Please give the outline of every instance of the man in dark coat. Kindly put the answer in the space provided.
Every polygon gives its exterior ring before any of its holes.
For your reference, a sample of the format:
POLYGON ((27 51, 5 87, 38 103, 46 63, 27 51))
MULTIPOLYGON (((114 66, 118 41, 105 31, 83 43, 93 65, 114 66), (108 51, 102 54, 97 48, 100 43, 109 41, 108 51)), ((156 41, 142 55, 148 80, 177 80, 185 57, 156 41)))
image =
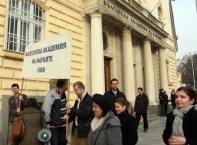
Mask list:
POLYGON ((110 110, 115 114, 116 114, 115 107, 115 100, 118 98, 122 98, 126 99, 126 98, 125 94, 118 89, 118 80, 114 78, 110 81, 111 86, 111 90, 110 90, 105 93, 104 94, 104 98, 105 96, 109 104, 111 109, 110 110))
POLYGON ((174 110, 176 106, 175 101, 175 89, 172 89, 171 94, 171 103, 173 107, 174 110))
POLYGON ((166 97, 164 89, 160 89, 159 97, 159 101, 161 106, 160 113, 159 115, 162 116, 166 116, 167 114, 167 110, 168 98, 166 97))
MULTIPOLYGON (((73 86, 74 91, 78 98, 77 98, 73 107, 69 106, 68 107, 72 109, 70 109, 69 118, 69 122, 72 122, 73 120, 72 132, 71 141, 71 145, 87 145, 87 137, 90 130, 90 126, 91 122, 94 117, 94 114, 92 110, 93 108, 93 104, 92 97, 86 92, 85 91, 85 86, 82 82, 78 81, 74 83, 73 86)), ((68 119, 68 117, 66 114, 65 119, 68 119)))
POLYGON ((27 100, 27 96, 24 94, 20 95, 19 90, 19 85, 17 84, 12 84, 11 89, 12 87, 12 91, 14 95, 13 96, 9 98, 9 138, 8 145, 11 145, 12 143, 11 137, 14 126, 15 121, 16 121, 19 114, 24 108, 25 101, 27 100), (18 107, 19 105, 19 101, 20 103, 20 108, 18 107))
POLYGON ((139 94, 136 98, 135 103, 134 110, 136 113, 135 117, 136 117, 137 126, 138 128, 141 116, 143 117, 143 121, 144 123, 143 128, 144 126, 144 132, 147 132, 148 130, 148 126, 147 113, 147 109, 149 104, 149 100, 147 95, 143 92, 143 88, 139 87, 138 90, 138 94, 139 94))

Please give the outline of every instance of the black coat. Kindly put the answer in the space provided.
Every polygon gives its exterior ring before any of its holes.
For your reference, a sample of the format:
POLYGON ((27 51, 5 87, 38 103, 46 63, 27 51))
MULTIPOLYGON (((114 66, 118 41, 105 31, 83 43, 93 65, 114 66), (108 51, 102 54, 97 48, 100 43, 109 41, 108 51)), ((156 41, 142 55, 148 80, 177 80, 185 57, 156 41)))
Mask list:
POLYGON ((142 95, 138 95, 136 98, 135 102, 134 111, 138 113, 146 113, 147 111, 148 106, 149 104, 149 100, 147 95, 143 93, 142 95))
MULTIPOLYGON (((197 111, 193 108, 191 109, 190 109, 188 113, 183 117, 183 129, 184 135, 186 139, 186 145, 197 145, 197 111)), ((163 133, 163 141, 164 141, 166 145, 169 145, 168 140, 172 134, 172 126, 175 116, 174 117, 173 112, 171 112, 167 115, 167 119, 165 129, 163 133)))
POLYGON ((176 106, 175 101, 175 94, 172 94, 171 92, 171 100, 172 106, 176 106))
POLYGON ((134 145, 136 144, 138 140, 137 127, 136 121, 134 117, 126 111, 125 113, 119 114, 117 116, 119 119, 121 124, 122 138, 123 145, 134 145))
POLYGON ((77 126, 77 136, 80 137, 87 137, 90 130, 90 126, 91 122, 94 117, 94 114, 92 110, 93 108, 93 103, 92 98, 87 92, 83 99, 80 103, 79 105, 79 109, 77 109, 78 100, 76 100, 74 106, 70 109, 70 113, 69 114, 70 118, 69 120, 70 122, 73 121, 72 132, 74 132, 74 130, 77 126), (78 126, 75 125, 75 116, 78 116, 78 126))
POLYGON ((104 92, 104 97, 105 95, 106 99, 108 102, 110 106, 110 110, 115 114, 116 114, 115 107, 115 100, 118 98, 122 98, 126 99, 126 97, 124 93, 120 91, 119 90, 118 88, 117 90, 117 94, 114 94, 112 90, 108 91, 105 93, 104 92))

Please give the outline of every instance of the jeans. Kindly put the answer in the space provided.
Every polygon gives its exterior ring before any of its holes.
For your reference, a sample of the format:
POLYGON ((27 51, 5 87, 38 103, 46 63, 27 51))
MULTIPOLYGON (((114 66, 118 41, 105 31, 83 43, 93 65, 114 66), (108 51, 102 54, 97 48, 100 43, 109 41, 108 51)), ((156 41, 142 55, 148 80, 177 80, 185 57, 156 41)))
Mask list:
POLYGON ((140 118, 141 120, 141 116, 142 114, 144 125, 143 123, 143 128, 146 129, 148 129, 148 124, 147 117, 147 113, 137 113, 137 111, 135 116, 136 118, 137 128, 139 126, 140 118))
POLYGON ((55 128, 51 128, 50 130, 52 134, 52 136, 50 140, 50 144, 53 145, 66 145, 67 144, 66 135, 66 127, 59 127, 55 128))

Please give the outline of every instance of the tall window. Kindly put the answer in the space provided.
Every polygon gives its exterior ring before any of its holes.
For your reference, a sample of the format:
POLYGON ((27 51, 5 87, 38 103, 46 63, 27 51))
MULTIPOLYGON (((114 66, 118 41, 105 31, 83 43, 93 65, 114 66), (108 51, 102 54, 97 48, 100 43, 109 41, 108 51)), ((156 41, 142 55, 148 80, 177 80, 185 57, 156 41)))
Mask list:
POLYGON ((168 83, 169 81, 169 63, 170 62, 166 61, 166 68, 168 83))
POLYGON ((158 18, 161 22, 162 20, 162 10, 160 5, 158 8, 158 18))
POLYGON ((8 29, 8 35, 7 50, 18 52, 24 52, 25 50, 25 46, 31 43, 35 43, 41 40, 43 36, 44 24, 44 13, 43 9, 36 4, 30 0, 10 0, 9 14, 8 29))

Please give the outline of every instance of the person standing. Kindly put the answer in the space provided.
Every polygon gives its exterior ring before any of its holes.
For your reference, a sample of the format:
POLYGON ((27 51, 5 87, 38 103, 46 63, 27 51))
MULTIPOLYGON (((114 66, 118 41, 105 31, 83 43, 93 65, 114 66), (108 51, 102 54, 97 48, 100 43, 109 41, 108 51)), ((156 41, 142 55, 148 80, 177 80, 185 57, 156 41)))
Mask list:
POLYGON ((167 114, 166 109, 167 111, 166 105, 167 107, 166 103, 168 103, 167 98, 165 95, 165 93, 164 89, 161 88, 160 90, 159 97, 159 101, 161 106, 160 113, 159 115, 162 116, 166 116, 166 112, 167 114))
POLYGON ((128 102, 123 98, 118 98, 117 100, 116 98, 115 104, 115 108, 117 113, 117 117, 119 118, 121 126, 122 135, 122 139, 123 145, 134 145, 136 144, 138 140, 137 127, 136 120, 132 115, 128 113, 128 109, 129 105, 132 105, 128 103, 130 102, 128 102))
POLYGON ((92 100, 93 98, 93 109, 95 116, 91 123, 91 129, 88 135, 88 145, 122 145, 122 138, 121 127, 119 119, 110 111, 110 108, 109 103, 103 95, 99 94, 94 94, 92 100))
POLYGON ((16 120, 17 121, 19 114, 24 108, 25 101, 27 100, 27 96, 24 94, 21 95, 19 92, 19 85, 17 84, 12 84, 11 89, 12 87, 12 91, 14 95, 9 98, 9 130, 8 145, 12 145, 15 143, 12 143, 12 132, 14 128, 14 124, 16 120), (21 102, 20 105, 20 109, 19 106, 19 102, 21 102))
POLYGON ((46 95, 45 100, 43 106, 43 111, 47 126, 48 129, 50 129, 52 136, 50 140, 50 144, 53 145, 63 145, 67 144, 66 135, 66 123, 64 117, 64 116, 66 113, 66 105, 67 101, 66 100, 66 96, 65 91, 67 91, 68 87, 68 80, 66 79, 58 79, 56 86, 57 87, 49 91, 50 92, 46 95))
POLYGON ((22 112, 23 121, 25 126, 25 130, 23 138, 19 145, 42 145, 42 144, 38 139, 38 133, 41 129, 42 126, 43 128, 45 124, 43 120, 44 120, 43 116, 41 114, 40 110, 38 110, 37 100, 34 98, 30 98, 25 102, 24 109, 22 112))
POLYGON ((92 109, 93 108, 93 104, 92 97, 86 92, 85 91, 85 86, 82 82, 78 81, 74 83, 73 86, 74 91, 77 96, 77 98, 73 107, 72 106, 68 107, 70 108, 70 112, 68 116, 66 115, 65 114, 65 119, 68 119, 69 117, 69 122, 73 122, 72 128, 71 145, 87 145, 87 137, 90 130, 90 124, 94 116, 92 109))
POLYGON ((172 89, 171 94, 171 103, 174 110, 176 106, 175 101, 175 89, 172 89))
POLYGON ((136 112, 135 116, 136 118, 137 126, 138 128, 141 116, 143 117, 143 121, 144 125, 143 123, 144 132, 147 132, 148 130, 148 126, 147 113, 147 109, 149 104, 149 100, 147 95, 143 92, 143 88, 139 87, 138 90, 138 94, 139 94, 136 98, 135 102, 134 111, 136 112))
POLYGON ((104 97, 106 97, 107 101, 108 101, 110 106, 110 110, 115 114, 116 114, 115 107, 115 100, 118 98, 122 98, 126 99, 126 98, 125 94, 118 89, 118 83, 119 83, 117 79, 113 78, 110 82, 111 88, 111 90, 110 90, 105 93, 104 92, 104 97))
POLYGON ((196 95, 194 90, 192 88, 186 87, 181 87, 177 89, 176 93, 175 104, 176 102, 176 107, 172 112, 168 113, 165 128, 163 134, 163 140, 166 145, 197 145, 197 112, 194 107, 194 103, 196 99, 196 95))

